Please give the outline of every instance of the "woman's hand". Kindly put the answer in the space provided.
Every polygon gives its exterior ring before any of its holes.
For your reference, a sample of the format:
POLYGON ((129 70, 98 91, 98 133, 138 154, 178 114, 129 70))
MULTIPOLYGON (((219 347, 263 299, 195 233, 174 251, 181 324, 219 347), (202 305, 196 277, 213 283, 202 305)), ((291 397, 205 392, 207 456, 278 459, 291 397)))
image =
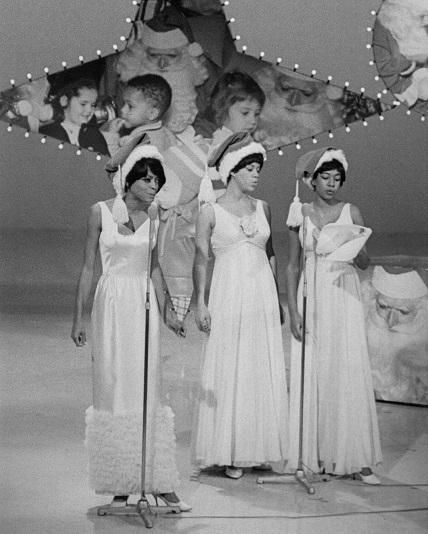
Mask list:
POLYGON ((167 327, 174 332, 177 336, 182 337, 186 337, 186 331, 182 321, 178 319, 175 309, 170 304, 166 303, 164 311, 164 321, 167 327))
POLYGON ((209 334, 211 327, 211 318, 210 313, 206 305, 204 304, 197 307, 195 313, 195 318, 198 329, 205 333, 209 334))
POLYGON ((302 341, 302 334, 303 322, 302 318, 300 314, 296 312, 296 313, 290 315, 290 326, 291 332, 294 338, 299 341, 302 341))
POLYGON ((84 325, 79 321, 80 322, 74 322, 72 328, 71 337, 73 341, 77 347, 82 347, 87 344, 86 343, 86 330, 84 325))

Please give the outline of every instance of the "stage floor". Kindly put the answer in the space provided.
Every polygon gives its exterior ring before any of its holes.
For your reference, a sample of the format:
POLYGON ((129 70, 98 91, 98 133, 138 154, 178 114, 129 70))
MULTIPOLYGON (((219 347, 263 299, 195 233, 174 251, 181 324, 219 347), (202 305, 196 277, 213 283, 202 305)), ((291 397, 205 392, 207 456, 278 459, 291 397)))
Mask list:
MULTIPOLYGON (((70 256, 70 243, 65 240, 63 246, 50 246, 52 234, 42 239, 37 240, 29 234, 16 241, 5 256, 11 259, 0 280, 3 292, 0 411, 1 421, 1 532, 8 534, 39 534, 133 533, 144 529, 140 518, 97 517, 96 507, 109 502, 109 498, 97 496, 88 488, 84 445, 84 412, 91 403, 91 369, 90 346, 77 350, 70 339, 74 280, 81 256, 70 256)), ((336 479, 326 482, 314 482, 315 494, 311 496, 293 482, 285 485, 257 484, 257 474, 248 470, 239 481, 226 479, 220 471, 195 472, 190 462, 190 431, 199 367, 202 334, 198 333, 191 314, 188 318, 188 336, 181 342, 164 328, 162 332, 162 356, 164 364, 164 386, 176 416, 178 461, 182 482, 178 495, 194 506, 192 512, 155 520, 153 532, 225 534, 234 533, 303 534, 315 532, 322 534, 348 533, 393 534, 428 532, 428 408, 384 403, 377 403, 384 459, 384 465, 378 471, 383 484, 377 488, 347 479, 336 479)), ((284 327, 284 344, 288 347, 289 331, 284 327)), ((382 250, 381 254, 391 254, 390 250, 382 250)))

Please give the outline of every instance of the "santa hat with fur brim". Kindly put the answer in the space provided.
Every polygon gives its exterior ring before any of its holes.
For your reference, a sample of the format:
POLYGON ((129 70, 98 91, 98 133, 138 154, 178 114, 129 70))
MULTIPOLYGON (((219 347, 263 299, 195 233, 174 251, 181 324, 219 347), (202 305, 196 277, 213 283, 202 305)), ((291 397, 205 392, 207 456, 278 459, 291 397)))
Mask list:
POLYGON ((162 50, 181 48, 187 45, 190 55, 194 56, 198 56, 203 53, 202 49, 198 43, 194 42, 193 34, 189 23, 184 15, 173 6, 169 6, 152 19, 146 22, 143 27, 142 38, 142 42, 144 46, 162 50))
POLYGON ((264 148, 261 144, 254 141, 250 134, 243 132, 231 134, 212 154, 208 161, 208 167, 215 167, 218 171, 222 181, 226 186, 228 177, 233 169, 246 157, 253 154, 261 154, 266 160, 266 152, 264 148))
POLYGON ((296 177, 296 189, 292 204, 290 206, 289 212, 286 223, 289 228, 300 226, 302 218, 301 211, 301 204, 299 196, 299 181, 301 180, 312 190, 314 189, 312 183, 313 175, 324 163, 335 160, 339 161, 347 172, 348 164, 343 150, 332 147, 326 147, 310 151, 304 154, 297 160, 295 173, 296 177))
POLYGON ((374 267, 372 278, 372 285, 378 292, 392 299, 414 299, 424 297, 428 294, 428 289, 424 282, 416 270, 412 269, 403 272, 395 273, 391 273, 387 271, 381 266, 378 265, 374 267))
POLYGON ((129 221, 129 216, 127 208, 123 198, 125 194, 125 185, 127 176, 137 162, 144 158, 151 158, 156 159, 163 163, 163 158, 157 148, 154 145, 144 144, 134 148, 125 161, 118 169, 113 178, 112 182, 116 195, 112 209, 112 214, 115 221, 123 224, 129 221))

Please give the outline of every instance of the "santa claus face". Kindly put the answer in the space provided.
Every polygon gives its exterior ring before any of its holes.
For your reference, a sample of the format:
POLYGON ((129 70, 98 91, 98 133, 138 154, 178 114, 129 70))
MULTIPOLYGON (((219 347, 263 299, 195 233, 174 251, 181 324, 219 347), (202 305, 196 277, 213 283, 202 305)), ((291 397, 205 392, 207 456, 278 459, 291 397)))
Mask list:
POLYGON ((161 49, 151 47, 147 47, 145 52, 147 61, 152 67, 157 69, 160 73, 167 72, 171 70, 176 70, 177 68, 182 66, 182 59, 183 53, 181 48, 161 49))

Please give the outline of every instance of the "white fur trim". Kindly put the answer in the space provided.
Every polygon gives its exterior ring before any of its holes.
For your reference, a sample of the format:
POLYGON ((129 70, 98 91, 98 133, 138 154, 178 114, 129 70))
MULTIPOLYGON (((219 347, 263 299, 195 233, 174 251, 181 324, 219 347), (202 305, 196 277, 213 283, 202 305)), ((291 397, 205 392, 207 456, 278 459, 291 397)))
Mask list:
POLYGON ((372 282, 373 287, 380 293, 390 298, 399 299, 413 299, 423 297, 428 294, 428 289, 423 280, 415 270, 403 273, 394 274, 388 273, 382 266, 375 266, 373 271, 372 282))
POLYGON ((266 152, 260 143, 252 142, 238 150, 232 151, 226 154, 222 159, 219 168, 219 172, 222 181, 225 185, 227 183, 227 179, 232 169, 243 159, 247 156, 257 153, 262 154, 264 159, 266 158, 266 152))
MULTIPOLYGON (((142 414, 131 414, 115 415, 109 412, 97 410, 90 406, 86 413, 86 436, 85 443, 89 457, 89 474, 91 487, 95 489, 97 493, 113 495, 138 494, 141 490, 142 414)), ((146 477, 146 493, 153 493, 169 492, 176 489, 179 482, 175 456, 176 450, 174 428, 174 416, 172 410, 167 406, 160 406, 156 412, 154 421, 148 418, 147 432, 146 477)))
POLYGON ((323 163, 331 161, 335 159, 340 162, 343 166, 346 172, 348 168, 348 163, 345 156, 344 152, 340 149, 335 149, 333 150, 326 150, 319 160, 314 169, 314 173, 319 168, 320 168, 323 163))

